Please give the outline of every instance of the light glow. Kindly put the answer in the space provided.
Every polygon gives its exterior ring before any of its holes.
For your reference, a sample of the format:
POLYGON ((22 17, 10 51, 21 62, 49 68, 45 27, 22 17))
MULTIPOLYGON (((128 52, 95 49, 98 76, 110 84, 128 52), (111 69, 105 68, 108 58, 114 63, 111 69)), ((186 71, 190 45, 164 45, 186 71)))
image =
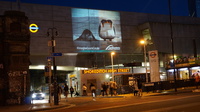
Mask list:
POLYGON ((39 30, 39 27, 35 24, 30 24, 29 28, 30 32, 35 33, 39 30))

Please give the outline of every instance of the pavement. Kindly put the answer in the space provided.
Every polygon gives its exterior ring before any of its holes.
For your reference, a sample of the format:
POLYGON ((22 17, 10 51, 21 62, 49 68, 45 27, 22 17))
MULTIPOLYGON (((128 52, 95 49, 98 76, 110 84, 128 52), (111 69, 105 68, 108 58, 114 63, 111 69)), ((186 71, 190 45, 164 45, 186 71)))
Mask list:
MULTIPOLYGON (((58 105, 54 105, 52 102, 51 104, 47 102, 45 103, 36 103, 32 104, 16 105, 4 106, 0 106, 0 110, 3 112, 3 111, 10 112, 21 112, 34 111, 38 111, 54 109, 62 108, 66 107, 64 108, 69 108, 74 106, 76 105, 69 103, 71 102, 66 102, 65 98, 62 98, 58 105)), ((189 93, 190 92, 200 92, 200 88, 199 90, 195 89, 195 87, 189 87, 185 88, 177 88, 177 92, 176 93, 174 89, 170 90, 166 90, 153 92, 143 92, 143 97, 148 96, 166 95, 171 94, 189 93)), ((121 95, 113 96, 98 96, 96 97, 102 98, 106 98, 111 97, 109 98, 120 97, 133 96, 133 94, 119 94, 121 95)), ((86 98, 91 98, 91 96, 83 96, 86 98)), ((82 96, 77 96, 77 98, 80 97, 84 97, 82 96)), ((84 103, 84 100, 81 101, 84 103)), ((72 97, 67 97, 70 98, 72 97)))

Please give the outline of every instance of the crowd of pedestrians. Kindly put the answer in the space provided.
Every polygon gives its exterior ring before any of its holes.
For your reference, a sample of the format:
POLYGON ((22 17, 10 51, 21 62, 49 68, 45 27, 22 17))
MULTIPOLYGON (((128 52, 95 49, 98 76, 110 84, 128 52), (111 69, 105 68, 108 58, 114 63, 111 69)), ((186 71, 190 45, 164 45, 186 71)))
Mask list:
POLYGON ((142 82, 140 78, 141 77, 137 77, 135 78, 134 78, 133 82, 132 86, 133 84, 133 92, 134 96, 142 96, 142 82))
POLYGON ((108 96, 110 93, 111 96, 116 95, 117 95, 117 83, 113 81, 109 81, 111 82, 105 82, 101 84, 101 95, 104 96, 104 95, 108 96))
MULTIPOLYGON (((117 95, 117 91, 118 87, 117 83, 113 81, 109 81, 111 82, 104 82, 101 84, 99 89, 98 90, 101 90, 100 95, 102 96, 106 96, 110 95, 111 96, 115 96, 117 95)), ((86 96, 91 95, 94 101, 97 93, 97 86, 98 85, 96 85, 92 83, 91 82, 88 86, 88 88, 86 84, 83 84, 81 90, 82 88, 82 96, 86 96)), ((61 94, 63 93, 65 97, 65 100, 68 101, 68 95, 70 94, 71 97, 73 97, 73 94, 78 96, 79 94, 77 92, 71 85, 70 89, 67 84, 64 84, 64 87, 60 87, 59 85, 59 91, 58 96, 59 94, 59 101, 61 98, 61 94), (74 93, 75 92, 77 93, 74 93)), ((134 96, 138 95, 141 96, 142 96, 142 83, 138 77, 134 82, 134 96)))

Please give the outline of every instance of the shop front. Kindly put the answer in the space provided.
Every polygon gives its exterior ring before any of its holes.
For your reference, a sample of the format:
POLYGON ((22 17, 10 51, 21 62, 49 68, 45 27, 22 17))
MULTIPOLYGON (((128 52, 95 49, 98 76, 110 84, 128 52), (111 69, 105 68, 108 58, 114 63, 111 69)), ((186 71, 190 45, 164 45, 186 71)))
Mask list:
POLYGON ((82 87, 84 83, 86 85, 88 89, 87 90, 88 95, 92 94, 91 93, 89 88, 91 83, 93 83, 96 87, 97 96, 98 95, 102 94, 101 93, 101 86, 103 83, 110 84, 112 80, 113 81, 117 83, 117 87, 119 87, 119 85, 122 85, 121 82, 122 79, 119 77, 118 76, 118 75, 123 74, 127 74, 131 75, 132 74, 130 68, 121 68, 117 69, 113 69, 113 71, 112 73, 112 69, 99 69, 85 70, 81 70, 80 73, 80 86, 79 86, 81 91, 80 92, 82 95, 82 91, 81 87, 82 87), (112 77, 112 74, 114 71, 114 77, 112 77))
POLYGON ((171 63, 168 63, 167 68, 168 81, 169 80, 174 80, 174 75, 176 75, 176 79, 178 80, 182 80, 193 79, 193 74, 199 71, 200 71, 200 59, 198 58, 179 58, 175 60, 175 67, 173 67, 171 63))

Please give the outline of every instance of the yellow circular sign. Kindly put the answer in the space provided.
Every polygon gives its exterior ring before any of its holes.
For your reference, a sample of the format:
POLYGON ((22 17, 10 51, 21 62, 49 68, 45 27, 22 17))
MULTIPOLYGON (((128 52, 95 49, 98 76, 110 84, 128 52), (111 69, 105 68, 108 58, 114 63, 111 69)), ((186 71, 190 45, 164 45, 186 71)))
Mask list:
POLYGON ((30 24, 29 28, 30 32, 35 33, 39 30, 39 27, 35 24, 30 24))

